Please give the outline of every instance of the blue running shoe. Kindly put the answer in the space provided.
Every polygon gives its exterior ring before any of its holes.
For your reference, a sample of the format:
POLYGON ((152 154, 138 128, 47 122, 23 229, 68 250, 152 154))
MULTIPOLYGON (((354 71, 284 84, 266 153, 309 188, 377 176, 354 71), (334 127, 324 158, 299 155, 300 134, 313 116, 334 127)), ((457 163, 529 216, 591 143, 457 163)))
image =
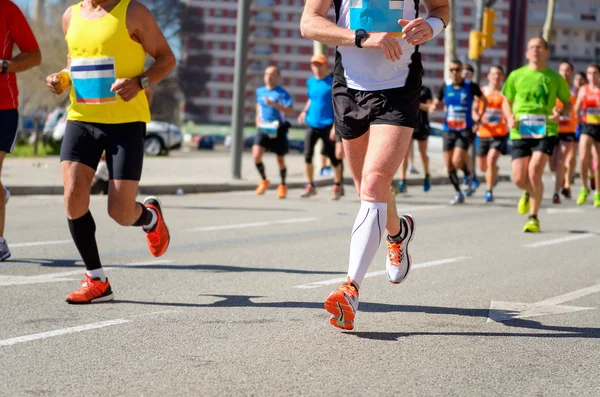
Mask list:
POLYGON ((423 190, 424 192, 428 192, 431 188, 431 184, 430 179, 428 174, 424 179, 423 182, 423 190))
POLYGON ((397 192, 400 193, 405 193, 406 191, 406 182, 407 181, 403 180, 399 182, 398 181, 397 188, 397 192))
POLYGON ((488 190, 486 190, 484 198, 484 201, 487 203, 493 202, 494 200, 493 194, 492 191, 488 190))
POLYGON ((472 181, 471 186, 471 187, 474 192, 480 185, 480 183, 476 177, 474 177, 472 181))
POLYGON ((462 193, 456 193, 455 197, 451 200, 450 204, 452 205, 463 204, 465 201, 465 199, 462 193))

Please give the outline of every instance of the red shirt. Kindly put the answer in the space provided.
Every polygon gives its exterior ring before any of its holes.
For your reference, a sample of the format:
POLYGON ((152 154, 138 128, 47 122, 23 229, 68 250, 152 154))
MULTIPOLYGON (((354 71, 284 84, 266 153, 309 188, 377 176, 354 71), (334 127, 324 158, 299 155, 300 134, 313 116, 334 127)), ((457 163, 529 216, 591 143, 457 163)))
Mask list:
MULTIPOLYGON (((15 43, 21 52, 27 52, 39 49, 39 47, 34 35, 23 14, 16 4, 8 0, 0 0, 0 59, 5 60, 11 60, 13 57, 13 50, 15 43)), ((15 73, 5 73, 0 75, 0 110, 13 109, 18 108, 18 96, 17 81, 15 73)))

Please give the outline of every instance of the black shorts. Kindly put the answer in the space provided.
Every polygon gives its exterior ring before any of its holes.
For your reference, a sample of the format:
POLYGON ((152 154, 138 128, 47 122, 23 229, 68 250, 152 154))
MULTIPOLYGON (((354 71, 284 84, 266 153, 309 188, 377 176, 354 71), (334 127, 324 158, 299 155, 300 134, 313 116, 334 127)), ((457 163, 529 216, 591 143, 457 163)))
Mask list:
POLYGON ((576 135, 573 131, 573 133, 559 133, 559 140, 565 142, 575 142, 576 140, 576 135))
POLYGON ((276 137, 271 137, 266 133, 259 130, 255 138, 254 144, 264 148, 269 151, 279 156, 283 156, 288 153, 288 140, 287 136, 289 128, 289 123, 285 122, 280 125, 276 137))
POLYGON ((474 133, 470 129, 466 129, 461 131, 455 132, 443 131, 443 151, 448 151, 453 150, 456 146, 466 151, 468 150, 472 142, 474 133))
POLYGON ((486 157, 491 149, 494 149, 500 151, 502 155, 506 155, 508 150, 507 143, 507 136, 503 137, 479 138, 478 140, 477 157, 486 157))
POLYGON ((7 110, 0 110, 0 151, 8 153, 12 153, 16 142, 19 118, 19 114, 17 109, 9 109, 7 110))
POLYGON ((91 123, 75 121, 68 121, 61 146, 60 160, 78 162, 86 165, 96 170, 103 151, 106 151, 106 161, 109 172, 110 180, 132 180, 137 181, 141 180, 144 154, 144 140, 146 133, 146 122, 137 122, 118 124, 91 123))
POLYGON ((528 139, 512 140, 512 148, 511 155, 513 160, 532 156, 532 153, 538 151, 547 154, 548 156, 552 156, 555 147, 558 143, 558 137, 546 137, 548 138, 536 139, 528 139))
POLYGON ((330 139, 331 125, 324 128, 317 128, 311 127, 306 130, 304 146, 305 148, 305 164, 312 164, 314 153, 314 149, 318 140, 321 139, 323 144, 321 154, 329 158, 333 167, 337 167, 339 161, 335 155, 335 144, 330 139))
POLYGON ((413 134, 412 138, 418 141, 427 141, 430 135, 430 128, 429 126, 421 125, 416 128, 413 132, 413 134))
POLYGON ((596 125, 592 124, 582 123, 582 131, 581 133, 592 137, 596 142, 600 142, 600 125, 596 125))
POLYGON ((361 91, 349 88, 335 79, 332 88, 333 103, 335 118, 336 134, 347 140, 358 138, 363 135, 369 130, 371 125, 392 125, 413 128, 417 127, 421 119, 421 115, 419 109, 423 70, 420 53, 416 51, 412 56, 407 79, 404 87, 375 91, 361 91))

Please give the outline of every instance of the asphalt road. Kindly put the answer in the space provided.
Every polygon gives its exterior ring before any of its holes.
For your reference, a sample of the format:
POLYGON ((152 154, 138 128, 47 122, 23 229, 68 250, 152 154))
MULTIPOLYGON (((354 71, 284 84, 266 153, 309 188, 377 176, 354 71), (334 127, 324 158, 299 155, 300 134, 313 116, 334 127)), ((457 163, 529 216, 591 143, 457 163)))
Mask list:
POLYGON ((600 396, 599 342, 600 334, 600 211, 590 205, 577 209, 572 201, 556 207, 546 201, 540 216, 543 233, 528 236, 521 231, 526 219, 516 214, 517 190, 505 183, 496 188, 497 203, 484 205, 481 190, 464 206, 450 207, 451 187, 442 185, 425 194, 415 187, 398 199, 398 207, 416 217, 418 230, 410 251, 416 265, 405 283, 395 287, 383 276, 385 253, 383 243, 363 285, 355 331, 343 332, 330 326, 322 303, 346 272, 350 229, 359 203, 351 194, 339 202, 330 202, 327 189, 308 201, 299 198, 300 191, 291 191, 288 200, 277 201, 273 190, 263 197, 242 193, 162 197, 166 219, 172 233, 171 247, 163 258, 150 257, 141 230, 119 227, 107 217, 105 197, 93 197, 92 208, 98 227, 97 239, 116 298, 112 303, 72 307, 63 301, 66 294, 77 287, 84 271, 70 238, 60 196, 12 197, 8 207, 7 237, 14 257, 0 265, 0 396, 316 396, 342 395, 372 396, 600 396))

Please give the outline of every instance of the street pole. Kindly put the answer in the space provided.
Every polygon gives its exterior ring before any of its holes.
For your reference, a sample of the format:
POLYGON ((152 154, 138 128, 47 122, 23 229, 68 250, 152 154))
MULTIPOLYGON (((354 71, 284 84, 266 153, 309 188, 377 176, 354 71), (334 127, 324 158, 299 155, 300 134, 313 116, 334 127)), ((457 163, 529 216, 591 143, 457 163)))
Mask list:
POLYGON ((320 54, 327 55, 327 46, 324 44, 317 41, 313 41, 313 55, 318 55, 320 54))
POLYGON ((243 131, 245 122, 244 117, 246 79, 247 67, 249 24, 251 0, 239 0, 238 5, 236 43, 233 102, 231 133, 231 174, 233 179, 241 179, 242 152, 243 150, 243 131))

